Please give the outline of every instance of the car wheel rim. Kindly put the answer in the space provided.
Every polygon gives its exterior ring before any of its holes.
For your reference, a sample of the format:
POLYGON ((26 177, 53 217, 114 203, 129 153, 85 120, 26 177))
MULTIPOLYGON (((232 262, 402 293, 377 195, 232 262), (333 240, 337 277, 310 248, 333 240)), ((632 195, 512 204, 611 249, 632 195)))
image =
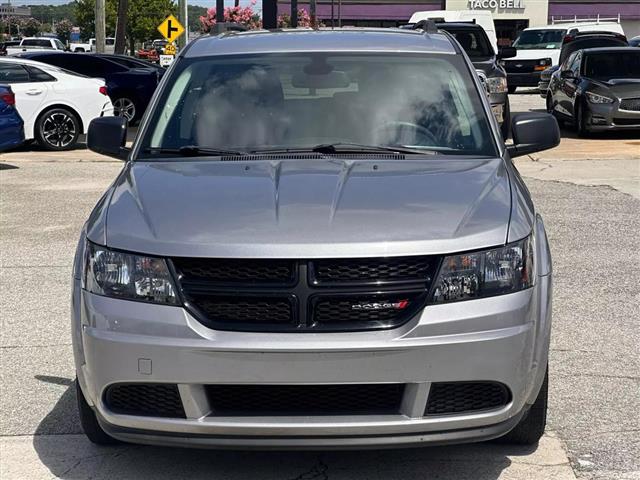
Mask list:
POLYGON ((44 119, 42 130, 42 134, 44 139, 48 144, 58 148, 63 148, 72 144, 75 140, 77 132, 75 123, 73 119, 69 114, 61 112, 57 112, 49 115, 44 119))
POLYGON ((135 105, 130 99, 126 98, 119 98, 114 101, 114 112, 116 116, 125 117, 128 121, 132 121, 135 116, 135 105))

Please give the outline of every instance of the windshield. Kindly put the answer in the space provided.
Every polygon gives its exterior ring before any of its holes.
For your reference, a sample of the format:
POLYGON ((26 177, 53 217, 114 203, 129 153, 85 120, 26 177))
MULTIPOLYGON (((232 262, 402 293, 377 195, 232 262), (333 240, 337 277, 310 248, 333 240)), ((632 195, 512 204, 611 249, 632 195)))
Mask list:
MULTIPOLYGON (((489 43, 488 39, 484 31, 480 32, 477 30, 448 30, 456 39, 470 58, 476 58, 489 57, 494 55, 493 49, 489 43)), ((446 27, 443 29, 447 30, 446 27)))
POLYGON ((623 78, 640 78, 640 51, 618 52, 613 52, 612 51, 599 53, 589 53, 586 57, 584 70, 587 77, 604 80, 623 78))
POLYGON ((524 30, 512 45, 518 49, 558 49, 561 47, 563 39, 566 33, 566 29, 549 30, 545 29, 545 30, 524 30))
POLYGON ((179 149, 184 146, 253 152, 272 149, 310 149, 320 144, 355 143, 363 145, 398 146, 462 155, 495 155, 496 151, 486 115, 469 71, 462 57, 450 55, 418 56, 391 54, 340 54, 296 53, 186 59, 177 64, 153 114, 140 150, 179 149))

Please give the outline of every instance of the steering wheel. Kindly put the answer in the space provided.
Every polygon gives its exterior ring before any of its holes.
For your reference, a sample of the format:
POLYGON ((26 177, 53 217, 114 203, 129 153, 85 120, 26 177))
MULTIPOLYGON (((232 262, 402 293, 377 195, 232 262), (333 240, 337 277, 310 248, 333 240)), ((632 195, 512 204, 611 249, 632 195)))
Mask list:
MULTIPOLYGON (((376 135, 380 134, 384 132, 392 132, 387 138, 400 139, 404 137, 401 132, 406 129, 414 130, 414 134, 413 141, 420 145, 429 146, 434 146, 439 145, 439 142, 430 130, 423 126, 409 122, 401 121, 391 121, 384 124, 376 129, 376 135)), ((395 143, 400 143, 404 144, 406 142, 392 142, 395 143)))

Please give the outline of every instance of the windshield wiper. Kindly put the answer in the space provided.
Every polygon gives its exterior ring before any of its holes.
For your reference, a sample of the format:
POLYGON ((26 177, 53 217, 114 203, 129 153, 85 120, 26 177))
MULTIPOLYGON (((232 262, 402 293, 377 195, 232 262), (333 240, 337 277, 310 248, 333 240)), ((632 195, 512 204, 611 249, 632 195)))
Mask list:
POLYGON ((144 152, 151 153, 164 153, 177 154, 188 157, 202 156, 235 155, 243 156, 247 154, 247 152, 236 150, 224 149, 205 147, 201 147, 194 145, 188 145, 177 148, 149 147, 144 149, 144 152))
POLYGON ((431 150, 414 149, 398 145, 372 145, 343 142, 322 144, 310 147, 299 147, 281 148, 253 150, 251 153, 288 153, 311 152, 326 154, 353 153, 372 153, 387 152, 413 154, 437 154, 438 152, 431 150))

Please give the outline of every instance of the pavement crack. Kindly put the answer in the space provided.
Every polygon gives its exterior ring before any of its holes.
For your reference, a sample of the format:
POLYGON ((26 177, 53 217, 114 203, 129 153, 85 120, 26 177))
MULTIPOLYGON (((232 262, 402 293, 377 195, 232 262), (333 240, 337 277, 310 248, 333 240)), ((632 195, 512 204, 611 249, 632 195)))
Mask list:
POLYGON ((319 457, 317 462, 311 469, 290 480, 328 480, 328 465, 319 457))

